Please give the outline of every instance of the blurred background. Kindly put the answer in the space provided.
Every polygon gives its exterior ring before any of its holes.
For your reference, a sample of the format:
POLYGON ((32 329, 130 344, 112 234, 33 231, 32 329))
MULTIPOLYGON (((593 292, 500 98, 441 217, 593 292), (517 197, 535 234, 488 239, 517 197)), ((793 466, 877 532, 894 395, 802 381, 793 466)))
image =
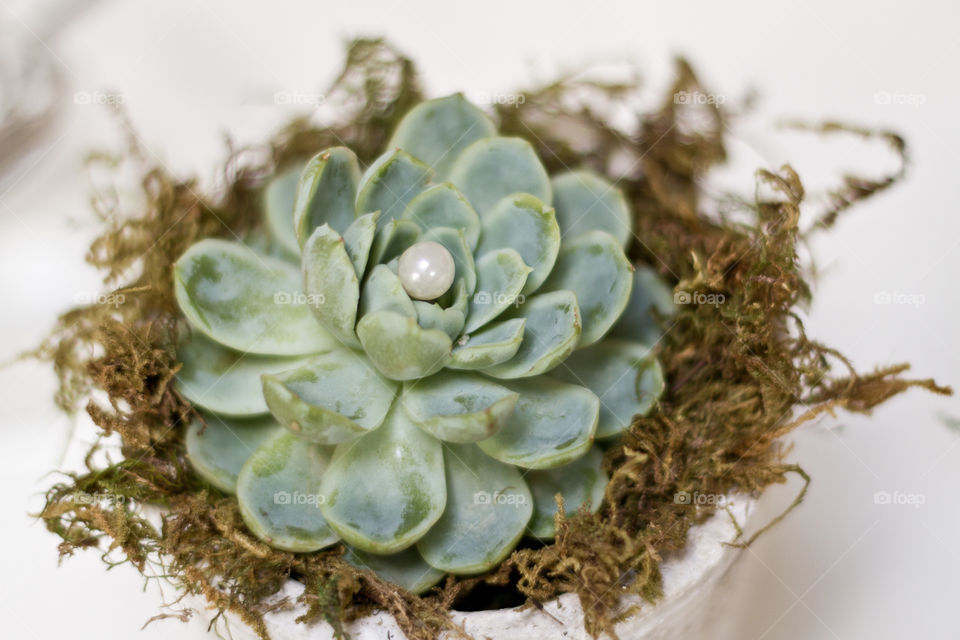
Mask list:
MULTIPOLYGON (((99 293, 99 277, 82 260, 98 226, 88 204, 92 186, 82 162, 90 149, 117 149, 130 132, 110 111, 120 103, 152 157, 180 175, 195 173, 209 186, 224 155, 225 134, 240 143, 261 141, 290 117, 319 106, 324 88, 340 68, 345 41, 360 35, 384 35, 419 63, 427 89, 433 96, 460 90, 475 98, 505 94, 590 62, 637 64, 652 105, 671 80, 671 55, 687 55, 716 95, 733 103, 757 88, 757 110, 734 130, 732 165, 720 173, 724 184, 751 191, 754 168, 791 162, 814 191, 847 170, 875 176, 896 166, 883 145, 780 134, 773 125, 783 117, 832 118, 895 128, 910 144, 911 167, 906 181, 847 215, 833 232, 816 237, 809 249, 819 268, 815 302, 805 318, 808 334, 848 355, 861 370, 901 361, 912 361, 914 375, 960 384, 960 296, 956 283, 960 270, 960 140, 958 66, 960 62, 960 7, 948 1, 842 3, 826 0, 727 3, 618 1, 439 3, 422 0, 244 3, 215 0, 33 0, 0 2, 0 362, 41 341, 58 313, 99 293)), ((871 417, 827 416, 794 435, 792 455, 814 478, 804 505, 743 555, 730 583, 737 595, 716 638, 956 638, 960 592, 960 401, 914 391, 887 403, 871 417)), ((208 638, 205 622, 160 621, 136 632, 174 592, 144 582, 130 566, 105 572, 96 552, 78 555, 57 569, 56 538, 31 518, 53 478, 42 474, 62 464, 69 467, 94 434, 86 423, 71 424, 51 403, 55 380, 47 365, 28 362, 0 369, 0 476, 4 489, 0 608, 10 638, 208 638)), ((792 483, 766 493, 758 519, 776 515, 800 487, 792 483)))

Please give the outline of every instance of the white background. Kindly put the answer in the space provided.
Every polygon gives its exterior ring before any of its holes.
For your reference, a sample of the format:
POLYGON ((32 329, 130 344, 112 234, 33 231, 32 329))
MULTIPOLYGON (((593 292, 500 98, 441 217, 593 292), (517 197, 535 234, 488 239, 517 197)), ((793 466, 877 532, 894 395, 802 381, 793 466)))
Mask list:
MULTIPOLYGON (((89 149, 118 144, 118 127, 103 107, 74 103, 74 92, 120 95, 145 144, 174 170, 212 177, 226 131, 243 141, 261 140, 297 108, 273 104, 276 91, 317 93, 340 67, 344 41, 358 34, 385 34, 420 63, 429 92, 506 92, 590 60, 633 60, 650 80, 651 95, 669 79, 669 56, 680 51, 690 57, 714 89, 733 100, 754 85, 764 98, 738 143, 747 159, 723 175, 748 189, 755 164, 793 161, 802 174, 825 179, 843 169, 879 170, 893 165, 881 146, 830 144, 776 134, 771 126, 780 116, 829 117, 893 126, 907 137, 913 163, 907 182, 859 208, 811 248, 822 273, 807 321, 808 334, 844 351, 862 369, 909 359, 916 375, 957 385, 960 354, 956 277, 960 272, 958 82, 960 23, 954 2, 726 2, 430 2, 426 0, 271 3, 269 12, 235 2, 208 0, 97 3, 44 42, 69 85, 59 104, 60 119, 38 153, 28 157, 0 191, 0 360, 36 343, 77 296, 97 291, 97 275, 83 264, 84 249, 96 228, 86 204, 90 189, 80 161, 89 149), (923 297, 920 305, 876 305, 873 296, 882 291, 923 297), (879 91, 893 96, 888 105, 876 97, 879 91)), ((960 585, 960 433, 945 426, 942 415, 960 417, 958 401, 911 391, 867 417, 826 418, 796 434, 792 456, 815 478, 804 506, 745 554, 734 577, 739 603, 726 612, 734 638, 957 638, 960 585), (920 498, 921 506, 874 504, 877 490, 920 498)), ((86 552, 56 567, 56 539, 30 518, 65 448, 70 423, 52 408, 53 379, 45 365, 21 364, 0 371, 0 478, 4 487, 0 609, 9 637, 47 639, 207 637, 202 623, 160 622, 135 635, 162 597, 126 566, 105 573, 96 553, 86 552)), ((42 32, 42 4, 2 1, 0 24, 28 40, 42 32)), ((797 485, 771 490, 763 502, 768 515, 787 503, 797 485)), ((76 451, 90 436, 81 427, 76 451)))

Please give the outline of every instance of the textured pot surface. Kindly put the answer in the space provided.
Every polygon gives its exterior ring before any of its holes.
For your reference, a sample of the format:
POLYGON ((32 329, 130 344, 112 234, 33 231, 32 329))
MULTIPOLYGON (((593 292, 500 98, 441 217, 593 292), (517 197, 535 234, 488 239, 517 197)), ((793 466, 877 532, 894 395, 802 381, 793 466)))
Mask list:
MULTIPOLYGON (((644 604, 639 612, 618 625, 615 630, 623 640, 663 640, 681 637, 687 639, 712 637, 711 629, 730 589, 719 588, 724 577, 741 550, 725 545, 736 537, 736 529, 727 512, 721 510, 701 525, 691 529, 686 550, 681 554, 666 559, 662 566, 664 598, 655 606, 644 604)), ((454 617, 473 637, 497 640, 540 640, 544 638, 588 639, 583 627, 583 613, 576 595, 566 594, 546 604, 543 612, 533 608, 454 613, 454 617)), ((266 621, 272 637, 287 640, 330 640, 334 638, 331 627, 324 622, 308 626, 296 623, 295 619, 302 611, 290 610, 267 614, 266 621)), ((402 640, 406 638, 390 614, 379 613, 352 622, 347 628, 353 640, 402 640)), ((726 502, 731 513, 742 526, 753 509, 754 501, 743 496, 735 496, 726 502)), ((231 616, 230 632, 238 640, 252 640, 256 637, 249 628, 231 616)), ((297 597, 304 589, 301 583, 289 581, 283 595, 297 597)), ((624 606, 640 603, 639 598, 624 598, 624 606)))

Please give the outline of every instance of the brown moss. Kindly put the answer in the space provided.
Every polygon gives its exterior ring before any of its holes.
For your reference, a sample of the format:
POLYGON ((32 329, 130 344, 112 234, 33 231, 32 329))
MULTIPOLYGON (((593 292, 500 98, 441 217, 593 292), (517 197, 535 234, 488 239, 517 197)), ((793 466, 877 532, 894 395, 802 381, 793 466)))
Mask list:
MULTIPOLYGON (((197 183, 172 176, 153 164, 132 137, 123 154, 91 158, 96 164, 138 164, 146 207, 122 211, 117 193, 100 193, 94 202, 106 229, 87 255, 125 302, 119 305, 92 305, 69 311, 37 355, 51 359, 62 383, 56 401, 67 411, 83 406, 104 432, 121 435, 124 460, 99 467, 94 464, 50 488, 42 518, 61 539, 60 554, 97 546, 107 562, 129 561, 145 574, 166 574, 186 593, 203 595, 215 609, 237 613, 265 638, 264 612, 290 604, 268 600, 291 577, 305 583, 303 623, 325 619, 342 635, 343 622, 377 607, 393 614, 408 637, 428 640, 444 629, 458 632, 446 612, 484 589, 520 594, 533 607, 566 591, 579 594, 590 634, 608 630, 623 613, 616 607, 621 594, 634 593, 652 602, 662 595, 659 568, 663 556, 683 548, 689 528, 712 511, 675 503, 677 492, 758 492, 803 470, 785 461, 780 438, 806 421, 839 408, 862 413, 912 386, 950 394, 932 381, 904 379, 906 364, 859 375, 839 353, 808 339, 794 309, 810 300, 810 291, 796 253, 803 186, 791 168, 757 174, 777 195, 749 206, 750 224, 712 218, 703 213, 701 180, 708 168, 724 160, 724 114, 714 106, 700 129, 678 126, 686 108, 672 97, 679 91, 704 91, 687 62, 677 61, 677 81, 657 112, 645 116, 638 131, 625 133, 609 127, 600 115, 603 105, 617 102, 633 85, 608 85, 562 80, 526 94, 522 104, 497 107, 504 132, 532 140, 551 171, 583 164, 607 174, 612 155, 626 156, 636 169, 618 183, 634 206, 639 242, 631 248, 633 259, 653 265, 679 290, 723 296, 721 305, 682 305, 674 318, 664 319, 665 337, 658 346, 669 386, 656 410, 635 420, 622 442, 609 450, 604 461, 612 477, 600 512, 559 519, 555 543, 517 550, 493 572, 473 578, 451 577, 430 595, 417 597, 342 561, 340 548, 306 555, 281 552, 262 544, 244 528, 235 499, 203 486, 184 459, 182 428, 193 412, 171 383, 177 370, 176 339, 182 324, 172 293, 171 264, 190 245, 204 236, 241 237, 257 225, 259 189, 277 168, 332 144, 347 144, 368 162, 380 152, 397 120, 423 96, 412 62, 379 40, 359 40, 350 45, 345 68, 326 98, 341 108, 342 120, 325 128, 305 119, 294 121, 262 147, 229 150, 223 194, 199 194, 197 183), (158 530, 134 506, 147 503, 162 505, 165 514, 158 530), (106 391, 107 407, 88 400, 93 389, 106 391), (108 496, 110 500, 79 500, 77 496, 108 496)), ((814 227, 828 229, 842 209, 895 183, 903 172, 876 180, 847 176, 814 227)), ((816 130, 882 137, 903 157, 904 143, 898 136, 827 123, 816 130)))

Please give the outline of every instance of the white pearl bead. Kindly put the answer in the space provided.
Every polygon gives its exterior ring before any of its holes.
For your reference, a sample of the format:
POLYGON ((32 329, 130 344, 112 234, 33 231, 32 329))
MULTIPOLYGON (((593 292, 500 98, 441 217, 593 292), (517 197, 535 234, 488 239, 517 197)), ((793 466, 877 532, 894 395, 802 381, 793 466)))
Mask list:
POLYGON ((433 300, 444 294, 452 285, 455 274, 455 263, 449 251, 439 243, 431 241, 423 241, 415 244, 405 250, 398 260, 398 277, 404 289, 412 298, 422 300, 433 300))

